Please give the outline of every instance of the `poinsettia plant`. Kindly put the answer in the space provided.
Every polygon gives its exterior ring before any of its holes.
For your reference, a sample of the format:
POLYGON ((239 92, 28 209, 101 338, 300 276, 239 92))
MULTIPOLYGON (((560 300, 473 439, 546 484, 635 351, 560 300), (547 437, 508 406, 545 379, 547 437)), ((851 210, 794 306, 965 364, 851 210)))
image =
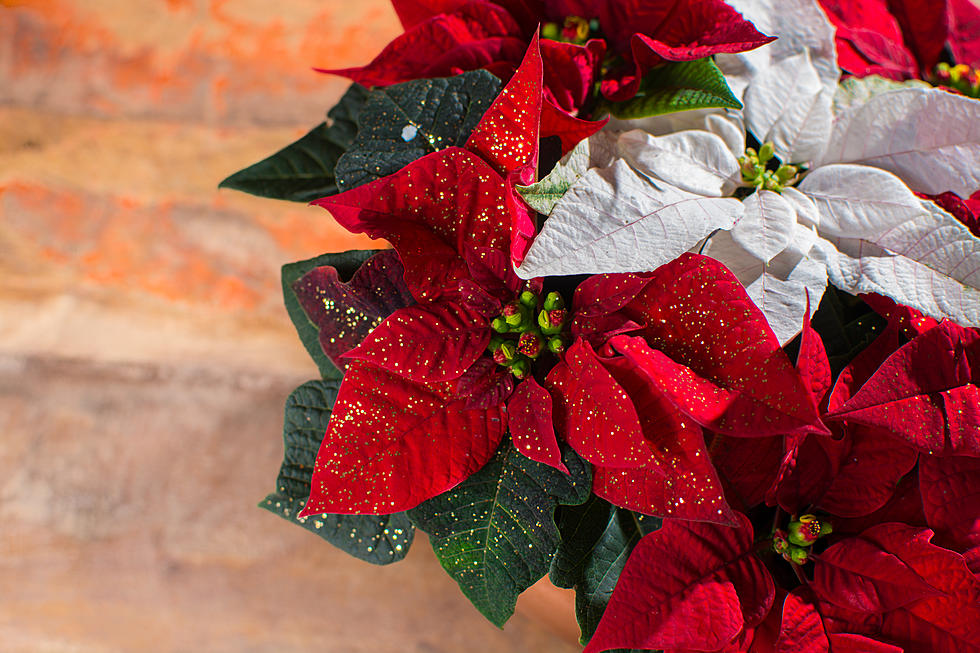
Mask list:
POLYGON ((759 652, 980 652, 980 242, 977 209, 980 187, 980 103, 970 86, 980 42, 980 12, 969 0, 833 2, 829 0, 393 0, 405 31, 364 67, 331 71, 355 82, 323 122, 290 146, 224 180, 225 187, 322 206, 342 227, 386 242, 391 248, 330 254, 283 266, 286 308, 322 376, 294 390, 286 405, 284 461, 275 491, 259 504, 366 561, 385 565, 403 558, 420 528, 463 593, 497 626, 508 621, 520 593, 547 575, 559 587, 573 588, 584 651, 629 650, 759 652))

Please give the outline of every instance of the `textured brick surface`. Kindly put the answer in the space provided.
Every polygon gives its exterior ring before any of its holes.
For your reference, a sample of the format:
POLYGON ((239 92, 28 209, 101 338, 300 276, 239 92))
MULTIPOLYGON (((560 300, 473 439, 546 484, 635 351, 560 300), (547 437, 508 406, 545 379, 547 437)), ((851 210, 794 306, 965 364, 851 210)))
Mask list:
POLYGON ((280 305, 278 269, 284 262, 371 244, 337 228, 322 210, 215 190, 219 179, 275 150, 319 121, 347 84, 310 69, 362 64, 399 29, 386 0, 0 0, 0 557, 0 651, 8 653, 225 652, 571 652, 566 624, 570 607, 537 589, 519 606, 536 617, 516 616, 502 632, 480 618, 441 569, 422 538, 404 563, 379 569, 348 558, 312 535, 254 507, 273 484, 281 457, 281 410, 291 388, 316 374, 280 305))

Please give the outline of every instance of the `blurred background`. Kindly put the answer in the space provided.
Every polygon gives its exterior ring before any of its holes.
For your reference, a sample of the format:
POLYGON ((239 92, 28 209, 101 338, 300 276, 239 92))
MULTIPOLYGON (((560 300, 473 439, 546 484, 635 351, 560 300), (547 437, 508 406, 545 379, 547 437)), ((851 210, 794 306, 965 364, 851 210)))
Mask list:
POLYGON ((339 229, 321 209, 260 199, 215 187, 221 179, 297 138, 321 120, 348 84, 310 69, 364 64, 401 29, 387 0, 0 0, 0 651, 5 653, 226 652, 570 652, 579 650, 569 603, 539 586, 526 593, 503 632, 484 620, 445 575, 421 534, 406 561, 383 569, 356 560, 254 505, 272 490, 282 455, 282 406, 289 391, 316 374, 282 307, 278 274, 282 263, 370 244, 339 229))

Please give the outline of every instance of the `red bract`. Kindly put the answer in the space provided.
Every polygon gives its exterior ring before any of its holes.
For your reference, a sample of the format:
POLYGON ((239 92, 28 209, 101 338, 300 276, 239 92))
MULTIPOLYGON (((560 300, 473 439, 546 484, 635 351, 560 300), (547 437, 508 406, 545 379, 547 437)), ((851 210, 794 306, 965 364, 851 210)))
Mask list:
POLYGON ((835 418, 886 430, 923 452, 938 455, 961 455, 980 456, 980 389, 976 386, 980 378, 980 334, 945 320, 939 325, 911 341, 890 356, 850 399, 836 407, 832 405, 830 415, 835 418))
POLYGON ((583 653, 595 653, 614 648, 717 650, 732 641, 744 627, 753 627, 764 619, 773 602, 774 587, 768 572, 752 551, 753 537, 752 527, 744 516, 738 515, 738 528, 668 519, 660 530, 643 538, 632 552, 595 633, 583 653))
POLYGON ((920 490, 927 523, 936 533, 938 543, 963 553, 974 571, 979 571, 980 555, 980 458, 956 456, 940 458, 931 456, 921 456, 919 470, 920 490))
MULTIPOLYGON (((906 574, 915 574, 935 592, 914 601, 904 603, 899 595, 894 598, 899 605, 881 603, 884 611, 848 610, 827 610, 833 613, 835 631, 846 631, 869 635, 894 643, 911 653, 966 653, 980 651, 980 581, 969 571, 960 555, 931 544, 932 531, 895 523, 887 523, 868 528, 860 537, 843 540, 834 545, 844 551, 860 542, 872 545, 902 565, 906 574)), ((846 589, 834 585, 829 591, 838 599, 845 595, 846 589)), ((915 587, 924 588, 922 582, 907 587, 908 596, 914 596, 915 587)))
MULTIPOLYGON (((313 474, 311 496, 302 514, 336 513, 377 514, 405 510, 450 488, 480 469, 494 453, 508 427, 506 403, 513 385, 507 385, 489 362, 490 321, 522 286, 509 264, 513 208, 510 178, 536 162, 536 102, 540 97, 540 62, 533 44, 521 69, 485 115, 470 141, 473 152, 454 147, 425 156, 392 175, 319 202, 347 229, 391 240, 404 265, 406 284, 419 303, 394 312, 345 357, 354 360, 343 380, 313 474), (529 138, 530 146, 514 147, 512 141, 529 138)), ((545 414, 550 408, 540 392, 519 386, 516 395, 520 446, 555 465, 556 441, 534 441, 550 435, 540 422, 527 419, 527 413, 545 414)))
POLYGON ((611 100, 627 100, 635 94, 642 76, 652 67, 667 61, 687 61, 715 54, 747 51, 771 41, 722 0, 668 0, 656 2, 633 0, 589 0, 575 3, 562 0, 485 0, 422 2, 415 0, 393 0, 406 31, 385 48, 370 64, 359 68, 325 71, 339 74, 366 85, 386 85, 423 77, 446 76, 483 67, 506 80, 517 65, 526 45, 541 23, 554 21, 556 30, 571 29, 575 34, 566 35, 568 42, 547 39, 541 48, 545 63, 546 98, 551 105, 574 115, 585 104, 594 84, 601 81, 603 94, 611 100), (589 20, 598 19, 598 35, 590 31, 589 20), (611 68, 600 78, 602 68, 611 68), (568 18, 573 28, 564 27, 568 18))
POLYGON ((859 77, 875 74, 894 79, 931 78, 945 45, 949 45, 956 62, 973 67, 980 65, 980 11, 968 0, 818 0, 836 28, 836 42, 839 66, 845 71, 859 77))
POLYGON ((732 274, 720 264, 706 257, 687 255, 644 275, 595 275, 575 290, 572 334, 576 340, 546 380, 556 401, 556 422, 558 430, 581 455, 595 464, 594 492, 612 503, 650 514, 729 523, 732 514, 724 501, 716 473, 708 461, 700 428, 742 437, 756 437, 788 432, 825 432, 803 381, 781 349, 763 317, 732 274))

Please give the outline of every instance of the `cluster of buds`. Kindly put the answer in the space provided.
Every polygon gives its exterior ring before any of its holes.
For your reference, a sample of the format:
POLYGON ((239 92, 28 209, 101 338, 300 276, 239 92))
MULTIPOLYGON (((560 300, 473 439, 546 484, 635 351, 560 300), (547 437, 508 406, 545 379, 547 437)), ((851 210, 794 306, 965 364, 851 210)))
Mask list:
POLYGON ((797 180, 799 169, 794 165, 782 164, 775 170, 769 170, 767 166, 774 156, 774 146, 772 142, 766 142, 760 148, 758 152, 753 148, 747 148, 745 155, 738 159, 743 182, 761 189, 781 192, 783 188, 797 180))
POLYGON ((808 561, 810 554, 810 548, 819 538, 831 534, 833 529, 830 523, 820 521, 816 516, 810 514, 804 514, 789 524, 786 530, 776 530, 773 535, 772 546, 774 551, 793 564, 802 565, 808 561))
POLYGON ((541 30, 541 37, 548 39, 581 45, 586 43, 591 35, 598 32, 599 25, 596 19, 589 20, 576 16, 570 16, 565 19, 563 24, 548 22, 543 24, 541 30))
POLYGON ((934 76, 937 85, 946 86, 972 98, 980 98, 980 69, 974 68, 964 64, 952 66, 946 63, 939 63, 935 70, 934 76))
POLYGON ((563 354, 566 344, 561 334, 569 320, 562 297, 557 292, 549 292, 542 302, 536 293, 526 290, 517 299, 505 305, 500 315, 491 321, 491 328, 495 333, 490 342, 489 349, 496 364, 509 368, 513 375, 519 379, 525 378, 531 369, 531 362, 547 351, 557 355, 563 354))

